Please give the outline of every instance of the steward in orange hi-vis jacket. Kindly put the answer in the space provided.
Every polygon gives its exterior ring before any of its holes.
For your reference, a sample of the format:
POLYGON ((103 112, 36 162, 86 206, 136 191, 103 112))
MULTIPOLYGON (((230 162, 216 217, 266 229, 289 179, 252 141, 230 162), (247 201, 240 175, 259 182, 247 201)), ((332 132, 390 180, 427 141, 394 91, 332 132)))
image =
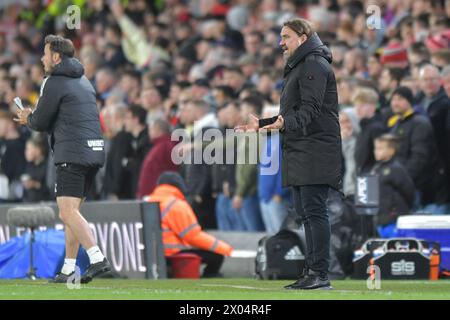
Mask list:
POLYGON ((204 269, 203 276, 216 276, 223 261, 223 256, 230 256, 233 248, 228 244, 203 231, 198 223, 197 218, 191 207, 185 198, 185 192, 186 188, 183 180, 179 174, 175 172, 164 172, 158 179, 158 185, 152 193, 146 200, 160 203, 162 237, 164 248, 165 256, 168 257, 180 252, 189 252, 197 254, 202 258, 202 263, 206 263, 206 268, 204 269))

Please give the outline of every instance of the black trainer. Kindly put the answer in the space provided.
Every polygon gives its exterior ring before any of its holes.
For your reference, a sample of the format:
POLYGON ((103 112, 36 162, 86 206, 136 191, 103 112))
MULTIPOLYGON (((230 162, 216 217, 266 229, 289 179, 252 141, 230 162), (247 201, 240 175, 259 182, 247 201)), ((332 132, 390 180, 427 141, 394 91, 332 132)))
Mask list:
POLYGON ((296 287, 300 285, 300 284, 305 278, 308 274, 309 271, 306 267, 303 271, 303 272, 295 282, 291 284, 284 286, 284 289, 294 289, 294 287, 296 287))
POLYGON ((67 283, 68 279, 75 273, 73 272, 68 275, 60 272, 56 274, 54 278, 49 280, 48 283, 67 283))
POLYGON ((290 286, 288 289, 299 290, 312 290, 317 289, 330 290, 332 289, 331 284, 327 276, 325 275, 313 274, 309 274, 301 281, 290 286))
POLYGON ((90 264, 84 275, 81 278, 81 283, 86 284, 84 283, 89 283, 94 277, 98 277, 107 273, 111 271, 111 266, 109 262, 105 257, 104 260, 100 262, 94 264, 90 264))

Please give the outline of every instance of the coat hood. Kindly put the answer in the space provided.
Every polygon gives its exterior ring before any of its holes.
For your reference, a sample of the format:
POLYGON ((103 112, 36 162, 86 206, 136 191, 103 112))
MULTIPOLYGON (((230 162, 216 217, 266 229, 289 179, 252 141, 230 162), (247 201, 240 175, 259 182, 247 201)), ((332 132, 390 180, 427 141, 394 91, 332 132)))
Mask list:
POLYGON ((323 44, 317 33, 314 33, 306 42, 298 47, 291 57, 288 58, 285 69, 285 73, 286 73, 293 69, 300 62, 305 59, 308 55, 313 54, 318 55, 324 57, 331 65, 332 61, 332 56, 331 52, 329 48, 323 44))
POLYGON ((75 58, 69 58, 65 57, 59 64, 55 66, 54 70, 52 71, 51 75, 58 76, 64 76, 74 78, 79 78, 83 76, 84 72, 84 68, 82 64, 75 58))

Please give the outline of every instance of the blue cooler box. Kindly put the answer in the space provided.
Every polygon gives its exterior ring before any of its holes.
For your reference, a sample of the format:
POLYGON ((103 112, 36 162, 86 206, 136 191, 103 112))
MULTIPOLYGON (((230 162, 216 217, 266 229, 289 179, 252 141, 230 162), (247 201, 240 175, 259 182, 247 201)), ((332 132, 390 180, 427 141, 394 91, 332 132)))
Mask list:
POLYGON ((420 216, 411 215, 413 216, 400 216, 397 221, 397 232, 398 237, 405 237, 421 239, 440 243, 441 249, 441 257, 440 270, 445 269, 450 270, 450 215, 444 215, 420 216))

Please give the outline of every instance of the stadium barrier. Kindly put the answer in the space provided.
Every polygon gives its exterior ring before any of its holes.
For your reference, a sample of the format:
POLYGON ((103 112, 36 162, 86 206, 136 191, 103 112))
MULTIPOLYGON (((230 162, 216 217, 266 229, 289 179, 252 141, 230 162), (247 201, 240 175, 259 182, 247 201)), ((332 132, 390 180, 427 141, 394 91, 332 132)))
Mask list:
MULTIPOLYGON (((134 201, 126 201, 116 202, 100 201, 98 202, 87 202, 83 204, 80 211, 89 223, 90 227, 99 246, 109 259, 115 271, 121 275, 130 278, 136 278, 163 279, 167 278, 166 263, 164 256, 160 223, 160 215, 158 203, 134 201)), ((7 210, 22 204, 8 204, 0 206, 0 244, 4 243, 13 237, 22 235, 27 232, 26 228, 10 226, 7 222, 7 210)), ((64 227, 62 221, 57 217, 56 222, 40 227, 38 231, 43 231, 50 227, 61 231, 64 227)), ((44 203, 58 212, 56 202, 44 203)))

